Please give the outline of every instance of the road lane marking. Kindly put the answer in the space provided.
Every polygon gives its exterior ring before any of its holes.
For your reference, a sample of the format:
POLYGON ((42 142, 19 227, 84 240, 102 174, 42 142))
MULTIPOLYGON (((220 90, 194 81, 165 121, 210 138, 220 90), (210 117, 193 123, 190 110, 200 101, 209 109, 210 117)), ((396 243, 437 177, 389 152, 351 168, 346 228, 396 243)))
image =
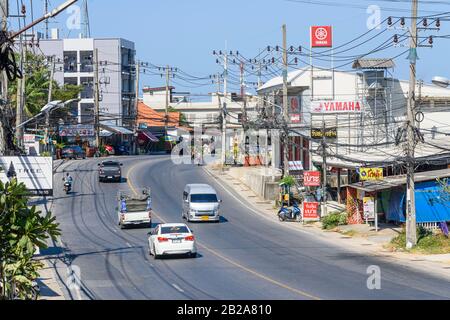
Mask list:
POLYGON ((126 245, 130 248, 134 247, 128 242, 126 242, 126 245))
MULTIPOLYGON (((297 289, 291 287, 278 281, 271 278, 251 269, 240 264, 234 261, 233 260, 222 255, 216 251, 208 247, 197 241, 197 245, 223 260, 259 278, 290 291, 291 291, 300 295, 308 297, 314 300, 321 300, 321 298, 297 289)), ((167 223, 167 221, 154 212, 153 215, 159 219, 163 223, 167 223)))
MULTIPOLYGON (((198 245, 214 255, 219 258, 233 265, 238 268, 247 272, 257 277, 273 284, 282 288, 303 296, 310 298, 314 300, 322 300, 318 297, 303 291, 291 287, 285 284, 271 278, 251 269, 244 266, 222 255, 216 251, 207 247, 199 242, 197 242, 198 245)), ((139 164, 135 164, 128 172, 127 177, 127 182, 130 187, 135 194, 137 194, 136 190, 132 183, 130 178, 131 174, 135 168, 139 164)), ((164 219, 154 212, 153 211, 153 215, 159 219, 163 223, 167 223, 164 219)), ((241 202, 238 198, 237 201, 241 202)))
POLYGON ((178 291, 182 293, 184 293, 184 290, 177 285, 176 284, 172 284, 173 287, 178 291))

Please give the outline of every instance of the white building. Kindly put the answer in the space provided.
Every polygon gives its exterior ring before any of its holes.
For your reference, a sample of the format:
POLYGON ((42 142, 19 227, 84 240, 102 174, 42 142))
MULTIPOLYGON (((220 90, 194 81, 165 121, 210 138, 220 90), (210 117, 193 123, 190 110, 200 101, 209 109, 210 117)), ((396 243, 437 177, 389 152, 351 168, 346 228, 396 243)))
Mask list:
MULTIPOLYGON (((409 82, 396 79, 392 76, 393 61, 382 59, 365 59, 354 62, 354 72, 341 72, 318 68, 306 68, 291 72, 288 76, 289 108, 291 116, 291 127, 295 132, 291 134, 290 160, 303 161, 305 168, 310 168, 313 162, 321 162, 321 156, 310 157, 311 153, 319 148, 319 144, 311 140, 311 128, 316 128, 320 130, 324 127, 337 130, 337 139, 327 141, 331 152, 354 159, 354 166, 364 162, 364 156, 369 150, 375 153, 382 154, 382 149, 392 145, 395 141, 400 128, 404 125, 409 87, 409 82)), ((431 135, 431 129, 435 126, 434 139, 445 138, 450 129, 450 90, 418 82, 416 93, 418 120, 424 115, 423 122, 418 123, 425 135, 431 135)), ((280 113, 281 107, 273 108, 273 104, 282 107, 282 94, 283 80, 281 76, 270 80, 258 89, 258 94, 264 99, 266 107, 272 108, 274 113, 280 113)), ((274 167, 281 167, 283 147, 274 145, 274 167)), ((442 152, 446 150, 435 150, 435 152, 442 152)))
MULTIPOLYGON (((222 105, 225 99, 228 114, 227 121, 230 127, 240 124, 240 120, 244 111, 244 100, 238 96, 230 94, 224 99, 223 95, 219 95, 216 93, 211 93, 211 100, 207 102, 194 102, 189 99, 189 94, 181 95, 174 92, 175 87, 170 87, 168 94, 169 105, 173 108, 182 113, 185 117, 187 122, 192 126, 203 124, 209 126, 217 127, 218 123, 218 119, 222 112, 222 105)), ((143 89, 143 102, 158 112, 165 111, 166 105, 166 87, 153 88, 147 87, 143 89)), ((256 99, 247 96, 246 112, 249 117, 253 115, 256 105, 256 99)))
POLYGON ((133 120, 135 113, 135 46, 133 42, 118 38, 59 39, 56 32, 52 32, 54 38, 48 40, 40 39, 40 48, 42 53, 49 57, 54 57, 56 62, 55 79, 60 85, 67 84, 82 85, 83 89, 80 96, 81 100, 73 111, 74 119, 73 124, 94 124, 94 51, 98 49, 100 93, 100 122, 106 125, 113 126, 126 133, 133 129, 133 120))

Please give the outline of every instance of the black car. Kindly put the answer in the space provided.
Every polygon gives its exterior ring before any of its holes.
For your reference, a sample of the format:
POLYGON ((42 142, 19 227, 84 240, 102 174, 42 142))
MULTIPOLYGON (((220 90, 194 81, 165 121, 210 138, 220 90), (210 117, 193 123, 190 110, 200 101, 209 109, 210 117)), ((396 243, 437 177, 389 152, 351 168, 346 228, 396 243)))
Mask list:
POLYGON ((99 168, 99 182, 110 181, 121 182, 122 178, 121 170, 122 164, 116 161, 103 161, 102 163, 98 164, 99 168))
POLYGON ((62 151, 61 155, 62 159, 86 159, 86 154, 84 150, 79 146, 67 146, 62 149, 62 151))

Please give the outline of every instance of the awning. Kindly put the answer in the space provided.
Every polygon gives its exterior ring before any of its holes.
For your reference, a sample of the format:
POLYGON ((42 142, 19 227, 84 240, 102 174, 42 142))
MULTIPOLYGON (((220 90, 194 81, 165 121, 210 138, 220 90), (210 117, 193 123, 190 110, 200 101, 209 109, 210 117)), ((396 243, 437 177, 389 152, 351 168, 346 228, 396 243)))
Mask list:
POLYGON ((114 134, 129 135, 133 135, 134 133, 134 132, 123 127, 114 125, 110 125, 100 124, 100 127, 106 131, 114 134))
POLYGON ((140 134, 147 138, 152 142, 159 142, 159 139, 153 134, 148 130, 139 130, 139 134, 140 134))

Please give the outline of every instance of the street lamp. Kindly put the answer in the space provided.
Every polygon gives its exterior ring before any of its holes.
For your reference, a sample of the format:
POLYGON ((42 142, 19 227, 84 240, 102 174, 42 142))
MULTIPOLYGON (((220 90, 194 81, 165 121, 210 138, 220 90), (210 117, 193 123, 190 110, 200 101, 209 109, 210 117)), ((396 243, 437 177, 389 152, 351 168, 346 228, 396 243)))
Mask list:
POLYGON ((437 76, 432 79, 432 83, 437 86, 444 88, 447 88, 450 84, 450 80, 444 77, 441 77, 437 76))

